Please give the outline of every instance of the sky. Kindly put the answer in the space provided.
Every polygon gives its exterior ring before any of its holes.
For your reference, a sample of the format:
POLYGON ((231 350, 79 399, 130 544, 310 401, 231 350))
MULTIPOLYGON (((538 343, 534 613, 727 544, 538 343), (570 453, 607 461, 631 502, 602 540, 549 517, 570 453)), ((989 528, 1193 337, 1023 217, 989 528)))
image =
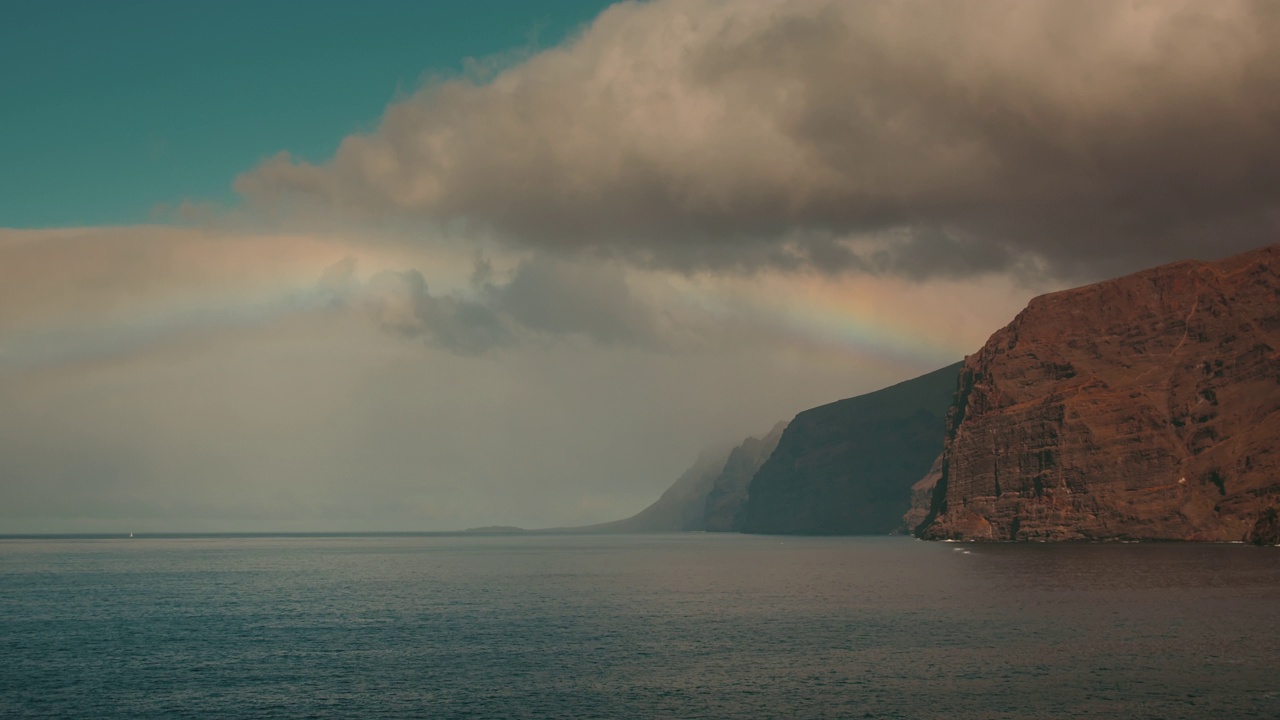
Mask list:
POLYGON ((484 525, 563 526, 624 518, 653 500, 707 447, 757 435, 802 410, 924 374, 975 351, 1035 295, 1185 258, 1212 259, 1278 241, 1280 191, 1280 6, 1269 2, 1045 0, 954 3, 866 0, 583 2, 90 2, 13 0, 0 10, 0 533, 451 530, 484 525))

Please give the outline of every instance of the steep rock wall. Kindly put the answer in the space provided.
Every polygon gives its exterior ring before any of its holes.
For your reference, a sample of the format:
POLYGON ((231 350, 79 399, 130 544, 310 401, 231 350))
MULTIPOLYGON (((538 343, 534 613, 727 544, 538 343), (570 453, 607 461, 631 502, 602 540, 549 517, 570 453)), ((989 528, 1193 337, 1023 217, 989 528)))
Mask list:
POLYGON ((1265 536, 1280 494, 1280 248, 1273 246, 1217 262, 1183 261, 1102 283, 1039 297, 965 362, 955 403, 949 412, 943 461, 928 515, 916 530, 920 536, 933 539, 1028 540, 1157 539, 1234 541, 1265 536))
POLYGON ((898 529, 910 504, 911 486, 925 474, 943 447, 946 408, 950 407, 960 367, 959 363, 873 393, 832 403, 800 413, 786 429, 776 449, 751 481, 742 526, 744 532, 775 534, 886 534, 898 529))

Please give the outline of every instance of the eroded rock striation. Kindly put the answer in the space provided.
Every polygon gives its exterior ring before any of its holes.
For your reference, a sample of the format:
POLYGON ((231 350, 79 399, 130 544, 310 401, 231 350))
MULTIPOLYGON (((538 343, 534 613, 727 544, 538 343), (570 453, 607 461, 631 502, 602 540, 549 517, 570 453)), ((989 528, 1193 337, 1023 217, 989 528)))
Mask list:
POLYGON ((919 480, 942 450, 945 414, 951 404, 960 363, 875 392, 800 412, 785 430, 776 449, 752 479, 741 529, 745 532, 771 534, 886 534, 898 529, 910 504, 912 484, 919 480))
POLYGON ((1267 542, 1275 533, 1275 510, 1280 498, 1280 245, 1215 262, 1183 261, 1109 281, 1039 297, 964 363, 954 405, 948 413, 945 448, 929 512, 916 528, 917 535, 930 539, 1037 540, 1148 539, 1267 542))

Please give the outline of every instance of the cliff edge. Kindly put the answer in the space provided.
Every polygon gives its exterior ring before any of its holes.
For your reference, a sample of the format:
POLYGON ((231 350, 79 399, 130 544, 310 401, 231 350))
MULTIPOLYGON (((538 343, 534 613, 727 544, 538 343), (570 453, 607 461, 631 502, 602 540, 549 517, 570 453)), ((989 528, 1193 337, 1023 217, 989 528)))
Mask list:
POLYGON ((797 415, 783 433, 777 447, 750 481, 741 530, 748 533, 825 535, 884 534, 897 530, 910 504, 912 484, 921 479, 943 448, 944 419, 955 392, 960 363, 884 389, 808 410, 797 415))
POLYGON ((1142 539, 1232 541, 1275 536, 1275 509, 1280 503, 1280 249, 1279 244, 1216 262, 1183 261, 1113 280, 1039 297, 964 363, 955 400, 949 412, 942 461, 927 515, 915 531, 927 539, 1034 540, 1142 539))

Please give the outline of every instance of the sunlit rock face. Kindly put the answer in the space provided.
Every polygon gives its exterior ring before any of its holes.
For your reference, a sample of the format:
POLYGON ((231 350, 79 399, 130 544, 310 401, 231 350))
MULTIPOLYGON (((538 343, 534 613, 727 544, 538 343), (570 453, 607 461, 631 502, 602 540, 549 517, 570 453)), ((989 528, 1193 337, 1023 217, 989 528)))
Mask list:
POLYGON ((955 402, 948 415, 945 448, 929 514, 917 527, 917 535, 932 539, 991 540, 1069 540, 1158 539, 1234 541, 1267 535, 1280 494, 1280 246, 1271 246, 1217 262, 1182 261, 1113 280, 1039 297, 964 363, 955 402))
POLYGON ((886 534, 898 529, 910 504, 911 488, 928 470, 942 448, 946 413, 954 395, 960 363, 881 390, 808 410, 797 415, 782 435, 777 448, 752 479, 741 529, 746 532, 773 534, 886 534))

